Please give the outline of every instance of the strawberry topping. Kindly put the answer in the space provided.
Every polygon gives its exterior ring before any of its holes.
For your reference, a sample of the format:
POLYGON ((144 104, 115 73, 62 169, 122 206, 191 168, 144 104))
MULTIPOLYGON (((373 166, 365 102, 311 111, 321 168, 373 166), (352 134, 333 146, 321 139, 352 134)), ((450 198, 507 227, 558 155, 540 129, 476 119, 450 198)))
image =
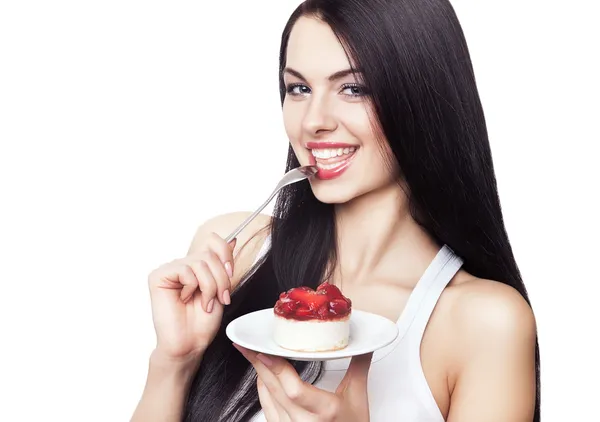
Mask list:
POLYGON ((280 294, 279 299, 275 305, 274 312, 280 316, 292 319, 302 320, 317 319, 321 320, 338 319, 347 316, 351 311, 352 304, 350 299, 346 298, 337 287, 326 282, 324 282, 315 290, 305 286, 294 288, 280 294))

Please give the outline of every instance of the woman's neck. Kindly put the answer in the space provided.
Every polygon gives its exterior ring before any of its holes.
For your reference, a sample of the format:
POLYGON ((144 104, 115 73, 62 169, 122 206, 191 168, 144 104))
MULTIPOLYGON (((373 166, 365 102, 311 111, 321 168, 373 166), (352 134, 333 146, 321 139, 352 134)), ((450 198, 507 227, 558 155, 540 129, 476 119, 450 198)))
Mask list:
POLYGON ((379 190, 371 192, 344 204, 336 205, 336 227, 338 238, 338 264, 335 271, 340 274, 345 284, 349 282, 367 282, 374 277, 381 278, 392 278, 402 284, 415 284, 440 248, 420 225, 416 223, 410 214, 407 196, 399 185, 393 184, 379 190))

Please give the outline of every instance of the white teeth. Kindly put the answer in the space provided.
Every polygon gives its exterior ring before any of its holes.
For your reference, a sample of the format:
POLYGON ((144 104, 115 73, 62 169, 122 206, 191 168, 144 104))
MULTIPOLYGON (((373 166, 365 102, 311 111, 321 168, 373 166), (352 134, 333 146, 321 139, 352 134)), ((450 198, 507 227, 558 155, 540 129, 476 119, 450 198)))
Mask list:
POLYGON ((315 149, 311 150, 312 155, 317 158, 326 159, 330 158, 334 158, 338 156, 346 155, 352 153, 356 150, 356 147, 345 147, 347 148, 327 149, 315 149))

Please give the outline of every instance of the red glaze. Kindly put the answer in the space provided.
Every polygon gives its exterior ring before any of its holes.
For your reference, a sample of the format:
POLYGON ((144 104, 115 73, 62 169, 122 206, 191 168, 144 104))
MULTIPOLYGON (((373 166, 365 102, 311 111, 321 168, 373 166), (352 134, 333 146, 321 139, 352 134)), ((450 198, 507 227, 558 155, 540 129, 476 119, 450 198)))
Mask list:
POLYGON ((350 314, 352 306, 351 300, 345 297, 337 287, 326 282, 324 282, 315 290, 305 286, 294 288, 280 294, 279 299, 276 303, 274 309, 275 314, 288 319, 299 320, 338 320, 343 318, 350 314))

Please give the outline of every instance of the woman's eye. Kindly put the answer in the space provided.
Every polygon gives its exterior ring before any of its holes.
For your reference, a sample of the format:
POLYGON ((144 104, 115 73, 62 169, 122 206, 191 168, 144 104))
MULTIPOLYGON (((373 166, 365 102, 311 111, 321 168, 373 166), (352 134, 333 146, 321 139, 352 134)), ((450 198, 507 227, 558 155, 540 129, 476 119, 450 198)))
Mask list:
POLYGON ((357 84, 347 84, 342 87, 342 93, 343 91, 345 96, 346 95, 352 97, 360 97, 366 95, 366 91, 365 88, 357 84))
POLYGON ((301 84, 290 84, 287 88, 287 93, 293 96, 297 96, 310 94, 310 88, 305 85, 301 84))
MULTIPOLYGON (((366 95, 366 88, 358 84, 347 84, 342 86, 341 93, 346 96, 354 98, 361 97, 366 95)), ((304 96, 308 95, 312 93, 311 89, 306 85, 299 83, 295 83, 287 86, 286 91, 290 96, 304 96)))

